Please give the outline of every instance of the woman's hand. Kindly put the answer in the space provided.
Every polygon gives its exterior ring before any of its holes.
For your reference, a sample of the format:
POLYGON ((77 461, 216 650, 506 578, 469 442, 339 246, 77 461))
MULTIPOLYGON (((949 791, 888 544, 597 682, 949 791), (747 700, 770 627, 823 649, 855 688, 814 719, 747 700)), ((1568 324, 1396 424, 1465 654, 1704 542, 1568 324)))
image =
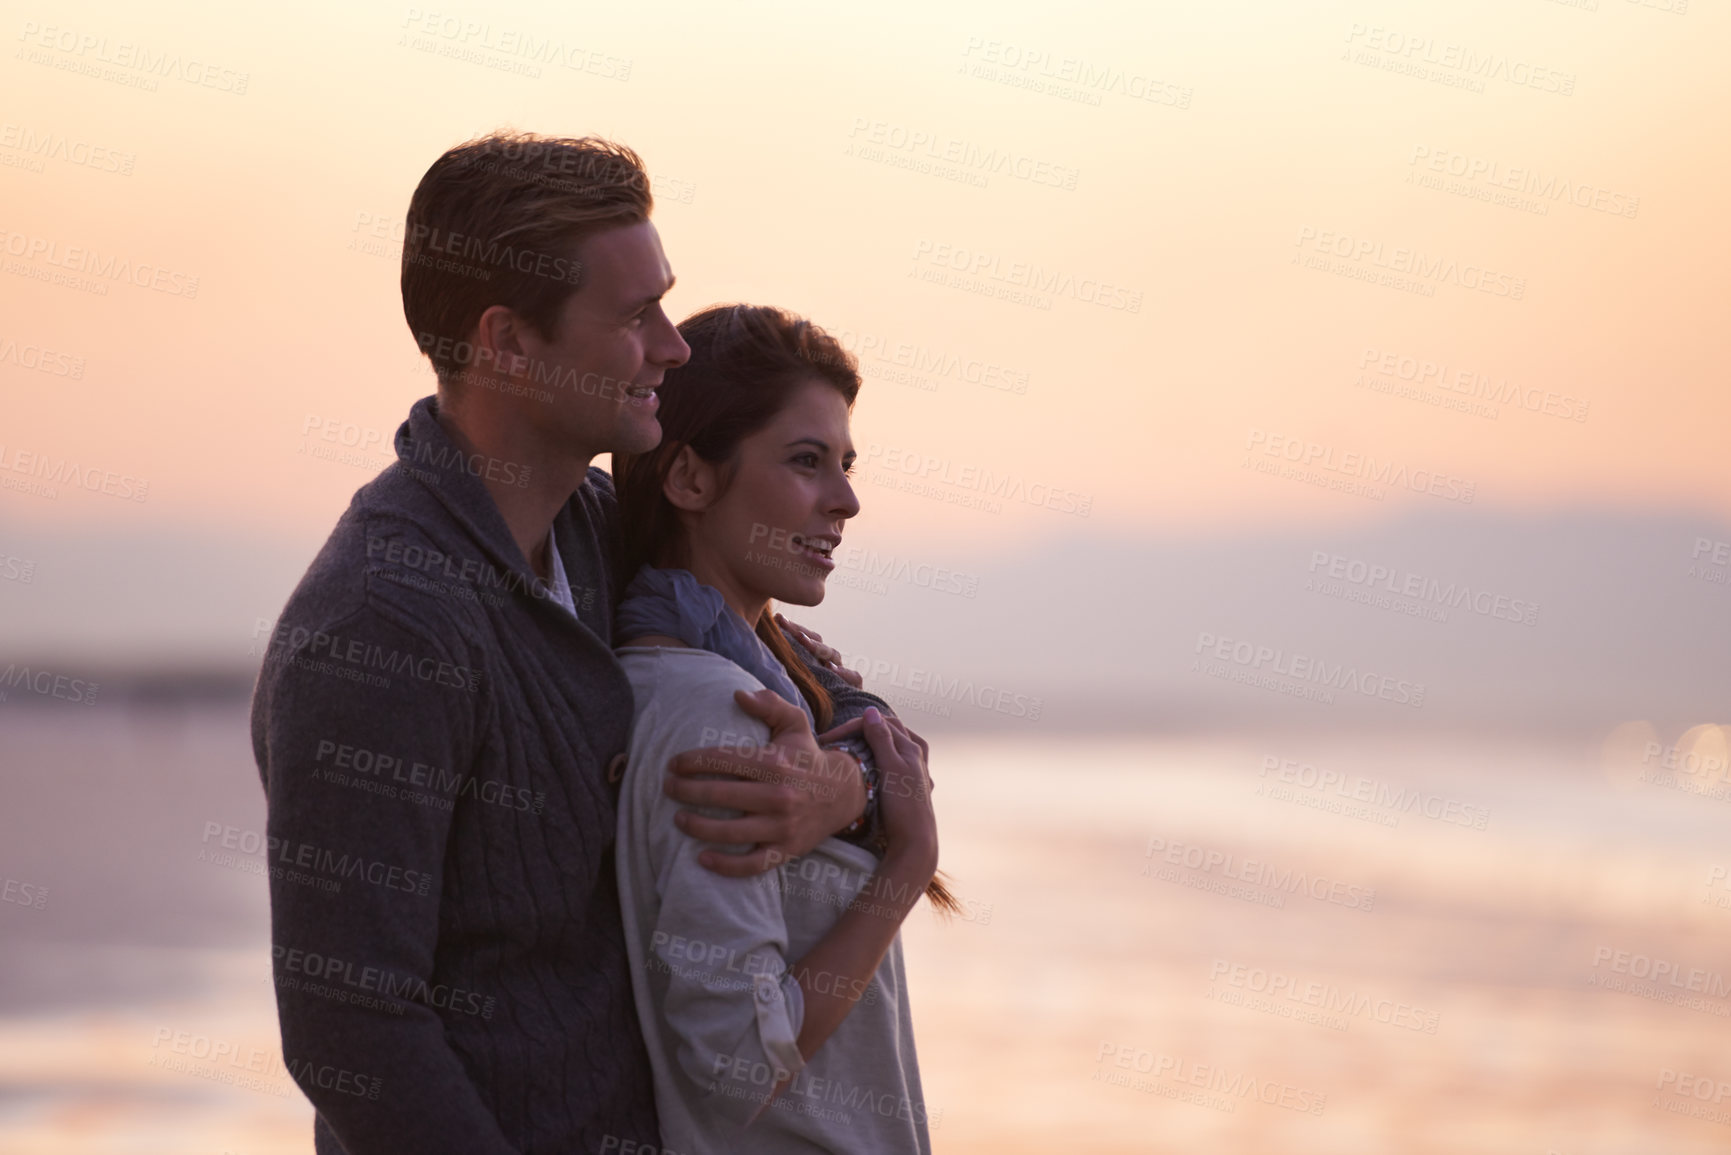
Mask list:
POLYGON ((930 872, 925 881, 936 871, 938 852, 937 824, 931 801, 932 784, 926 765, 924 744, 897 719, 884 717, 875 707, 867 707, 862 724, 881 776, 879 799, 880 816, 888 843, 887 855, 909 858, 930 872))

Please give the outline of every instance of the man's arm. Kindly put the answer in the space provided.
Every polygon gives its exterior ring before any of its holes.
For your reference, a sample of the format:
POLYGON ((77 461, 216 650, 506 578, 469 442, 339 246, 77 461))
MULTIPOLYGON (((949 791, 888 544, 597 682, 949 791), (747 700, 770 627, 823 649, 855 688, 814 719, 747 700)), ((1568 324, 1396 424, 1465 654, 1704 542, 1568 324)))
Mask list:
POLYGON ((451 810, 412 800, 392 784, 398 768, 407 780, 417 764, 449 770, 468 769, 478 675, 425 633, 381 607, 368 606, 313 633, 279 628, 261 691, 262 756, 267 788, 273 959, 285 1064, 351 1155, 391 1155, 401 1151, 515 1153, 448 1043, 440 1017, 423 995, 431 989, 451 810))

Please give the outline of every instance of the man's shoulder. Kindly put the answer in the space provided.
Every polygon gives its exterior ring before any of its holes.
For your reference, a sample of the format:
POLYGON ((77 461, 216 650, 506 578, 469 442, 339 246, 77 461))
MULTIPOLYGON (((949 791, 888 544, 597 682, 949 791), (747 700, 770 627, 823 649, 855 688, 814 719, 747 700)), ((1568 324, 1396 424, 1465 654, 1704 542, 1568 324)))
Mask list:
POLYGON ((380 479, 360 490, 333 529, 287 601, 278 622, 277 635, 289 630, 328 631, 336 625, 371 619, 400 633, 454 643, 477 601, 458 585, 465 577, 478 586, 487 572, 498 570, 473 550, 466 550, 427 516, 427 511, 395 498, 398 494, 379 484, 380 479))

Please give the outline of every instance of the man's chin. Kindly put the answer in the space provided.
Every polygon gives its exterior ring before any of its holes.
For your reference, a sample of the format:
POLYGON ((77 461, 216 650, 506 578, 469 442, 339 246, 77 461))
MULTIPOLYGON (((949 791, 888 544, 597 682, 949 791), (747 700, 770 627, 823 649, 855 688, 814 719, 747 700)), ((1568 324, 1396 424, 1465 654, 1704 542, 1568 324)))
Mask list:
POLYGON ((612 451, 618 453, 642 453, 655 449, 662 439, 663 431, 657 419, 652 416, 633 416, 620 423, 612 451))

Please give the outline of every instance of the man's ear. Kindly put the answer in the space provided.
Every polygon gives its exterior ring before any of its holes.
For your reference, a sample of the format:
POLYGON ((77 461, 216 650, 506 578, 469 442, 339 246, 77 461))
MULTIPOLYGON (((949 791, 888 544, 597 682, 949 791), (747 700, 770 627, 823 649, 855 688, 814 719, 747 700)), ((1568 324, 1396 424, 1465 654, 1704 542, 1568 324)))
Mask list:
POLYGON ((523 340, 528 325, 515 311, 506 306, 495 305, 487 308, 478 320, 473 339, 475 345, 474 364, 479 367, 493 369, 525 364, 528 351, 523 340))
POLYGON ((690 445, 681 446, 663 485, 663 493, 675 508, 689 512, 700 512, 709 507, 719 496, 719 475, 715 467, 701 459, 690 445))

